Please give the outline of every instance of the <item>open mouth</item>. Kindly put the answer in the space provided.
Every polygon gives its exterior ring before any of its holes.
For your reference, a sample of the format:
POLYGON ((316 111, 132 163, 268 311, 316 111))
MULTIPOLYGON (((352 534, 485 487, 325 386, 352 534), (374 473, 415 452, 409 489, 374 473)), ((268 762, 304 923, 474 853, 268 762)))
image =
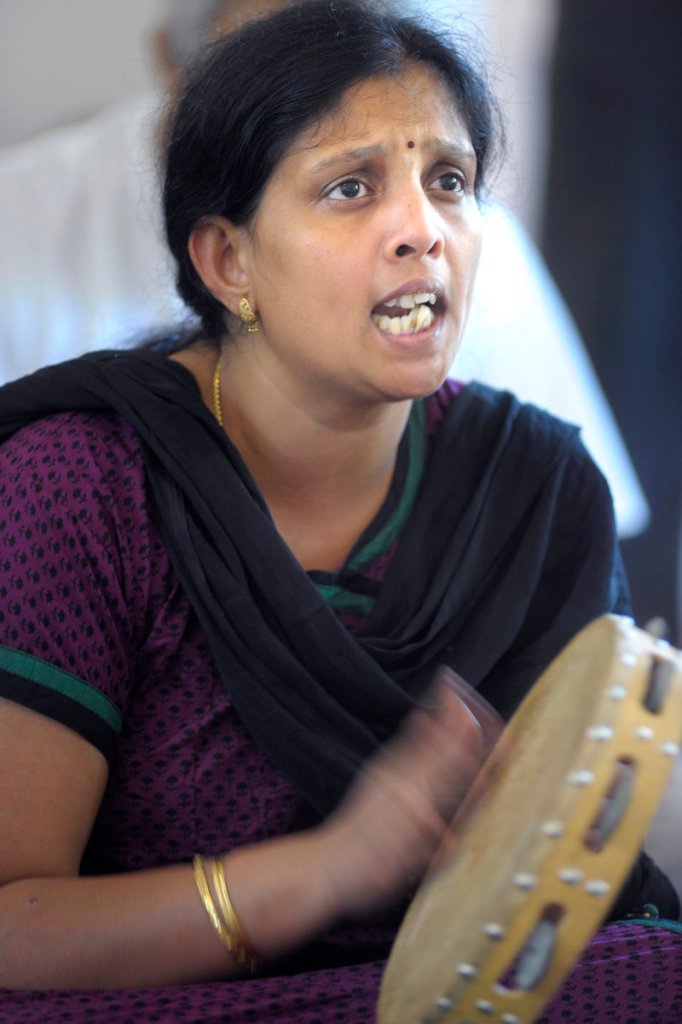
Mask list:
POLYGON ((421 293, 403 294, 376 307, 373 311, 371 316, 372 320, 380 330, 396 335, 415 334, 428 329, 435 322, 437 310, 438 300, 436 294, 432 292, 419 292, 421 293))

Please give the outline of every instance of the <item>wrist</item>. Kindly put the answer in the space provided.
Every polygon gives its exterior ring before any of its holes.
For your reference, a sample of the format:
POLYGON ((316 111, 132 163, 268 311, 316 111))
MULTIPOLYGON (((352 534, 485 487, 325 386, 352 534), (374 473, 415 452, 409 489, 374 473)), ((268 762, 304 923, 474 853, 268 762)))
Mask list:
POLYGON ((267 841, 254 846, 240 848, 223 855, 221 860, 232 905, 249 943, 256 955, 262 959, 274 958, 290 952, 328 929, 341 914, 326 869, 328 837, 322 826, 293 836, 267 841))

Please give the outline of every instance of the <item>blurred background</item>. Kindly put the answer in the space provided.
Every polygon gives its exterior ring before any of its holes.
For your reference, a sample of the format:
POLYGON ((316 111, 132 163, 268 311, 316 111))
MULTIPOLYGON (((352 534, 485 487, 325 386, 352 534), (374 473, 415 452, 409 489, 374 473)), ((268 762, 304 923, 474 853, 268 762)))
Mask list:
MULTIPOLYGON (((583 400, 591 408, 576 416, 514 382, 515 391, 585 425, 596 407, 608 433, 617 424, 613 473, 593 450, 614 488, 624 556, 639 625, 662 616, 675 643, 682 639, 680 600, 682 460, 680 456, 682 364, 678 351, 682 314, 680 149, 682 145, 679 74, 682 45, 682 6, 679 1, 585 0, 411 0, 404 5, 466 32, 485 59, 506 119, 510 150, 494 189, 520 238, 527 238, 551 303, 557 286, 570 315, 574 362, 587 359, 603 393, 583 400)), ((52 302, 60 274, 71 260, 68 244, 59 262, 41 243, 59 212, 62 239, 80 222, 93 237, 81 276, 92 275, 92 294, 101 316, 87 327, 94 337, 122 337, 157 315, 148 292, 134 300, 147 318, 105 319, 110 293, 127 288, 101 259, 106 248, 124 244, 91 197, 99 181, 115 195, 118 185, 106 182, 119 148, 127 148, 126 135, 111 136, 109 155, 100 147, 99 164, 85 142, 88 126, 103 116, 125 118, 133 108, 147 134, 164 92, 155 35, 178 0, 0 0, 0 219, 5 237, 0 247, 0 381, 30 370, 33 344, 36 364, 76 354, 84 345, 76 303, 63 308, 57 335, 52 302), (68 188, 67 177, 80 162, 92 177, 87 203, 68 188), (50 350, 39 346, 50 327, 53 339, 50 350), (67 142, 58 150, 53 141, 62 131, 67 142), (16 275, 20 263, 28 268, 26 280, 16 275)), ((520 349, 512 350, 518 377, 551 376, 554 348, 527 351, 530 368, 520 369, 520 349)), ((682 859, 676 815, 663 815, 663 861, 682 859)), ((499 251, 494 271, 500 290, 513 275, 516 261, 499 251)), ((502 352, 489 357, 488 381, 496 384, 509 368, 502 352)), ((150 147, 139 155, 139 167, 148 171, 156 156, 150 147)), ((158 308, 159 321, 174 317, 166 295, 158 308)), ((569 389, 567 371, 558 368, 557 390, 569 389)), ((478 375, 475 355, 468 366, 465 353, 462 374, 478 375)), ((486 317, 475 325, 485 347, 486 317)), ((154 212, 146 212, 151 230, 158 231, 154 212)))
POLYGON ((97 0, 0 0, 0 146, 8 146, 51 128, 87 117, 111 102, 152 86, 154 74, 149 49, 149 35, 164 21, 165 0, 118 0, 114 3, 97 0))
MULTIPOLYGON (((118 0, 116 4, 98 0, 0 0, 0 148, 28 139, 42 131, 89 117, 110 103, 154 87, 159 81, 152 57, 154 32, 164 23, 169 6, 166 0, 118 0)), ((535 234, 539 230, 546 159, 548 66, 558 10, 558 0, 411 0, 399 6, 435 16, 448 25, 456 24, 473 37, 487 59, 507 116, 512 151, 505 167, 503 192, 523 221, 535 234)))

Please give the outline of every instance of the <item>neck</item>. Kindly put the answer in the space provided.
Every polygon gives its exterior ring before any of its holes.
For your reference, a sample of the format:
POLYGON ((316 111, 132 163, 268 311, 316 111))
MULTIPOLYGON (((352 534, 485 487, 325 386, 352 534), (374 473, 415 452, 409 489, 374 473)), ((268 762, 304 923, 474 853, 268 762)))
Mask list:
POLYGON ((262 479, 264 491, 292 488, 322 492, 364 486, 393 467, 397 451, 411 408, 411 401, 385 402, 345 405, 322 398, 314 405, 305 402, 297 392, 286 388, 285 382, 264 377, 256 387, 243 381, 230 363, 229 354, 223 361, 220 388, 224 427, 260 485, 262 479))
POLYGON ((220 393, 224 427, 245 461, 269 507, 280 532, 305 568, 332 569, 341 563, 359 535, 369 525, 385 499, 392 480, 398 447, 411 409, 411 401, 344 404, 330 396, 317 396, 315 403, 306 402, 297 387, 287 388, 285 378, 243 379, 239 360, 231 360, 229 349, 223 355, 220 393))

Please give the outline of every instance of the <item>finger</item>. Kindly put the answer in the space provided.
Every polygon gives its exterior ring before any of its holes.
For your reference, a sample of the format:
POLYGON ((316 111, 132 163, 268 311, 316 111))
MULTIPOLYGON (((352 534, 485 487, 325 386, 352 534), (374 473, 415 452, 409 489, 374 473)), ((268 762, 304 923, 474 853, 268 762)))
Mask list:
POLYGON ((472 687, 457 673, 450 666, 441 665, 436 672, 434 686, 439 689, 448 688, 452 690, 465 705, 474 716, 479 724, 485 740, 486 752, 490 751, 499 737, 504 728, 505 723, 494 708, 472 687))
POLYGON ((421 712, 431 720, 432 742, 436 747, 441 746, 450 751, 450 756, 468 761, 473 757, 478 764, 486 757, 491 743, 491 738, 472 708, 460 697, 455 688, 445 681, 439 680, 431 691, 427 706, 421 712))
POLYGON ((501 730, 504 726, 504 721, 492 705, 473 687, 465 681, 463 677, 450 666, 446 665, 440 665, 436 673, 435 679, 437 683, 450 686, 464 703, 471 709, 483 726, 493 729, 501 730))
POLYGON ((423 743, 418 760, 414 762, 413 781, 430 799, 439 812, 449 820, 457 806, 465 796, 487 755, 485 740, 479 722, 468 708, 452 690, 445 695, 438 714, 427 718, 428 727, 423 730, 423 743))

